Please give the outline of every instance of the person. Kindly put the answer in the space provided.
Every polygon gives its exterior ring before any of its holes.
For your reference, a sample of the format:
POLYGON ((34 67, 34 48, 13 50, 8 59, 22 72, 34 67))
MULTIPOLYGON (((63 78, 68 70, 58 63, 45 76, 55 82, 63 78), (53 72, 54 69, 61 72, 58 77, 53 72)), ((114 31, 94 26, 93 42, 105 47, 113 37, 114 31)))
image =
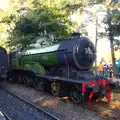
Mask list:
POLYGON ((108 66, 106 62, 103 66, 103 73, 104 77, 107 77, 107 72, 108 74, 107 70, 108 72, 108 66))
POLYGON ((112 68, 112 64, 110 64, 109 69, 109 77, 112 78, 112 71, 113 73, 112 68))
POLYGON ((103 75, 103 66, 101 61, 98 67, 98 73, 99 75, 103 75))
POLYGON ((116 65, 117 69, 119 75, 120 73, 120 60, 119 58, 116 62, 116 65))

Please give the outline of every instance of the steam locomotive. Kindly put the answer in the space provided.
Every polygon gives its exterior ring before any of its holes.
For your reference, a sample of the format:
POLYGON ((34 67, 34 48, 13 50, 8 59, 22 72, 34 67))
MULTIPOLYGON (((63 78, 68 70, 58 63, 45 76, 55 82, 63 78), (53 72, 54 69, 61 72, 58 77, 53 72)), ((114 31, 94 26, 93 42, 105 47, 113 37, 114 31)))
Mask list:
POLYGON ((25 50, 20 49, 14 50, 10 52, 9 60, 8 81, 12 82, 23 83, 27 86, 32 86, 38 90, 50 91, 53 95, 57 96, 63 94, 68 95, 74 103, 80 103, 85 100, 86 95, 90 103, 91 102, 91 98, 94 96, 99 96, 97 97, 103 96, 101 97, 106 96, 109 101, 110 99, 110 88, 107 80, 102 77, 103 76, 98 76, 94 75, 91 71, 92 66, 95 60, 96 54, 94 46, 92 42, 88 39, 84 37, 81 37, 79 33, 73 33, 71 38, 60 43, 50 46, 42 48, 33 48, 23 49, 25 50))

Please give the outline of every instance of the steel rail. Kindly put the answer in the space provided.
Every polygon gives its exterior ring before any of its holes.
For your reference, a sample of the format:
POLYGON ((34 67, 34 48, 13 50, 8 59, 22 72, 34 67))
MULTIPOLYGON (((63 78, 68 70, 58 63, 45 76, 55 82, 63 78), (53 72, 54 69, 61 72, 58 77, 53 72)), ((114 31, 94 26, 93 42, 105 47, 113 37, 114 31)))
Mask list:
POLYGON ((7 120, 12 120, 3 109, 0 108, 0 110, 6 119, 7 120))
MULTIPOLYGON (((29 102, 30 101, 26 100, 19 96, 15 94, 10 91, 9 91, 5 88, 2 87, 2 89, 9 93, 10 94, 14 96, 22 101, 23 101, 35 108, 39 111, 40 111, 46 114, 50 117, 56 120, 60 120, 60 119, 48 112, 34 104, 29 102)), ((8 118, 8 120, 9 120, 9 119, 8 118)))

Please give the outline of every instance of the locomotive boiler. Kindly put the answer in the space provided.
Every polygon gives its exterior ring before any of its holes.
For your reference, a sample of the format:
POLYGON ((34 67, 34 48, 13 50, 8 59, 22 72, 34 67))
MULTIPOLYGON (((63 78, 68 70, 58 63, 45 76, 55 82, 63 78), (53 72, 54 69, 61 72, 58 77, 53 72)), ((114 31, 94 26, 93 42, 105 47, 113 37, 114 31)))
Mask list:
POLYGON ((95 58, 96 55, 94 46, 92 42, 88 39, 84 37, 80 37, 80 33, 74 33, 70 39, 54 45, 42 48, 32 48, 21 50, 17 50, 11 51, 10 56, 10 65, 9 76, 9 80, 12 81, 22 82, 27 86, 33 85, 36 89, 46 90, 46 89, 50 91, 54 95, 59 95, 63 93, 70 96, 70 97, 75 103, 79 103, 85 99, 83 98, 87 95, 90 101, 92 96, 94 95, 103 96, 107 96, 108 99, 110 99, 110 95, 108 82, 100 76, 96 76, 91 72, 91 68, 94 62, 95 58))
POLYGON ((89 70, 92 66, 95 59, 95 50, 93 45, 91 41, 90 42, 87 38, 81 37, 80 39, 79 35, 75 35, 75 37, 71 39, 67 40, 55 45, 43 48, 37 49, 33 49, 23 50, 22 53, 23 57, 22 58, 22 62, 27 61, 31 62, 36 61, 38 62, 45 67, 54 66, 62 66, 60 67, 66 66, 66 63, 71 66, 72 68, 83 71, 85 70, 89 70))

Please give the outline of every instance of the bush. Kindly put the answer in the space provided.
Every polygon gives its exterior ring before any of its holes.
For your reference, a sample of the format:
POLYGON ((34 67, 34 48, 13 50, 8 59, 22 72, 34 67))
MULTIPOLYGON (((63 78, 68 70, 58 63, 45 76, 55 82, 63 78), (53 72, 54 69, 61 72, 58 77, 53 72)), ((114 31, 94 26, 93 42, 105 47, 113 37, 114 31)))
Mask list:
POLYGON ((98 68, 98 66, 92 66, 92 69, 91 69, 94 74, 95 72, 98 68))

